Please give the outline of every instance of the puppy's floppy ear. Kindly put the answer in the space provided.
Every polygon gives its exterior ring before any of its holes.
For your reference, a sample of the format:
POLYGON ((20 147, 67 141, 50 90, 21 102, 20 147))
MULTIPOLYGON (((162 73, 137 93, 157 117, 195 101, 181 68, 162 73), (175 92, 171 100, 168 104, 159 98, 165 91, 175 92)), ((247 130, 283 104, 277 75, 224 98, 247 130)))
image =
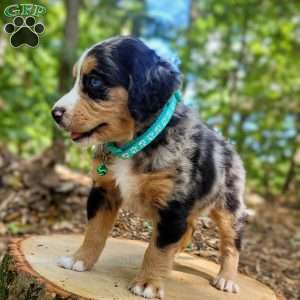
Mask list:
POLYGON ((147 54, 142 57, 136 57, 133 62, 131 72, 129 91, 129 97, 128 104, 129 110, 134 119, 139 122, 142 122, 146 120, 161 109, 174 92, 180 87, 181 82, 180 77, 180 73, 174 69, 172 65, 158 56, 153 50, 148 49, 147 54))

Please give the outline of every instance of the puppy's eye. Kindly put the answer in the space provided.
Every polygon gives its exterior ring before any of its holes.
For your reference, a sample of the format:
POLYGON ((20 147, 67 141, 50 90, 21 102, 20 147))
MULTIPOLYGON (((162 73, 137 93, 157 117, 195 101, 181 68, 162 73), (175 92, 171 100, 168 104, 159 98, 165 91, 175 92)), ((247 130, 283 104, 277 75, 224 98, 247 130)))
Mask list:
POLYGON ((83 82, 82 80, 83 86, 83 92, 87 94, 91 99, 98 100, 106 100, 107 88, 104 83, 102 78, 99 75, 95 74, 89 74, 83 76, 83 82))
POLYGON ((89 87, 94 89, 99 88, 102 86, 102 83, 100 79, 96 76, 93 75, 88 78, 88 82, 87 83, 89 87))

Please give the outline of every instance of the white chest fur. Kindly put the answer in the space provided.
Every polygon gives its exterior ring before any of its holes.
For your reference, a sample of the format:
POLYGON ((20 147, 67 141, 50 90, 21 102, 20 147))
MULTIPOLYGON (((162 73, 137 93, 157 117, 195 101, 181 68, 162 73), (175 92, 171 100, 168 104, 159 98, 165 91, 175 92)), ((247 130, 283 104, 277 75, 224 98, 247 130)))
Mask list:
POLYGON ((132 168, 132 164, 131 160, 123 160, 117 158, 112 166, 112 170, 114 177, 116 181, 116 185, 119 187, 121 195, 123 200, 122 205, 124 208, 132 210, 140 214, 139 188, 139 179, 138 175, 133 172, 132 168))

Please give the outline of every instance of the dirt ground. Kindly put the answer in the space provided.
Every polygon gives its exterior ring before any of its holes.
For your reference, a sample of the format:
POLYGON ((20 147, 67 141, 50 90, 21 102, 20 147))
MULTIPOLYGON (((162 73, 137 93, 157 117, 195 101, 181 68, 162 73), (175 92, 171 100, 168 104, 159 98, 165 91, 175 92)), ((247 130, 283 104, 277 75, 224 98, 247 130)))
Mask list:
MULTIPOLYGON (((90 181, 88 177, 71 171, 63 166, 54 167, 52 155, 47 155, 25 162, 0 149, 0 255, 5 254, 7 243, 10 237, 34 234, 46 234, 52 232, 78 233, 83 232, 86 218, 85 213, 85 202, 89 191, 90 181)), ((285 207, 265 202, 255 207, 255 214, 249 220, 245 230, 244 245, 241 256, 240 271, 270 286, 282 299, 293 300, 300 300, 300 210, 290 207, 285 207)), ((199 219, 193 241, 185 251, 217 262, 219 243, 217 231, 213 223, 207 217, 203 217, 199 219)), ((151 224, 127 211, 122 211, 111 234, 115 237, 122 237, 147 241, 151 233, 151 224)))

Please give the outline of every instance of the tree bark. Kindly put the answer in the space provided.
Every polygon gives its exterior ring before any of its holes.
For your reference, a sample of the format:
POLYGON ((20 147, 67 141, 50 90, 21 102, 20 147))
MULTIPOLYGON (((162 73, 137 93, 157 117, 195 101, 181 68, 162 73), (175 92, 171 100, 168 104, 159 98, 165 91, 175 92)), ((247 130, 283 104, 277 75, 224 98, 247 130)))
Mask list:
MULTIPOLYGON (((70 89, 72 81, 72 68, 76 58, 76 49, 78 38, 78 32, 80 0, 65 0, 64 2, 65 4, 66 16, 63 41, 61 52, 61 56, 59 74, 59 79, 58 90, 60 95, 64 94, 70 89)), ((53 141, 52 146, 54 150, 57 155, 57 162, 61 163, 65 161, 65 145, 60 131, 59 131, 55 125, 53 128, 53 141)))
POLYGON ((79 298, 71 294, 67 294, 62 290, 58 289, 50 284, 49 284, 27 265, 19 247, 21 239, 15 239, 10 245, 9 254, 6 254, 3 259, 0 268, 0 300, 50 300, 74 300, 79 298))

